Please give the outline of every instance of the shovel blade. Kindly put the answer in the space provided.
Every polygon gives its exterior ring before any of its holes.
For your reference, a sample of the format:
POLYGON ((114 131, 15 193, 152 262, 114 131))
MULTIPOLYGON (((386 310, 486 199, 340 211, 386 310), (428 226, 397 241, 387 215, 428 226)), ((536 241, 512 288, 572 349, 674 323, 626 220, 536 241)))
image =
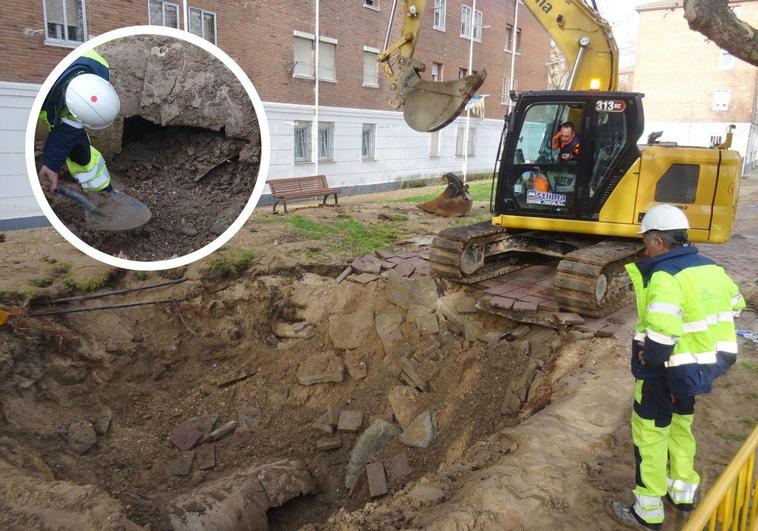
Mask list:
POLYGON ((151 212, 149 208, 138 200, 120 191, 114 189, 112 192, 96 193, 89 198, 96 208, 86 214, 86 224, 90 229, 108 231, 119 231, 132 229, 143 225, 151 219, 151 212))
POLYGON ((466 104, 481 86, 486 78, 486 70, 457 80, 442 82, 426 81, 417 75, 408 84, 404 107, 404 118, 410 127, 420 132, 431 132, 439 130, 455 120, 464 109, 466 104))

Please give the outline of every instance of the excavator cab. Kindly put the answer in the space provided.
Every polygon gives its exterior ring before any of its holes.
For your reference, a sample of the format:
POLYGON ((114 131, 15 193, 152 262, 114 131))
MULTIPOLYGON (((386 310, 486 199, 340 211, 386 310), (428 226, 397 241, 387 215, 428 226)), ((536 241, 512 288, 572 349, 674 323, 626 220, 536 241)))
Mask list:
POLYGON ((509 119, 492 208, 494 213, 568 219, 597 220, 601 208, 621 178, 640 156, 637 142, 645 127, 640 93, 588 91, 578 92, 556 91, 522 92, 509 119))

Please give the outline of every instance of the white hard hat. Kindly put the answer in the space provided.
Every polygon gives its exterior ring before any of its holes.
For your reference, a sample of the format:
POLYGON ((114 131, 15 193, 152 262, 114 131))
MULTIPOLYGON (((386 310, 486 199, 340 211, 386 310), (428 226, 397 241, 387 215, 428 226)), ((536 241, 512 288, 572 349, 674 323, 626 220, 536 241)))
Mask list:
POLYGON ((114 121, 120 110, 120 101, 118 95, 111 84, 103 78, 94 74, 82 74, 75 77, 70 81, 66 90, 65 99, 66 105, 77 120, 89 128, 96 129, 102 129, 108 127, 114 121))
POLYGON ((660 204, 650 208, 642 220, 638 233, 643 234, 651 230, 665 231, 676 230, 685 230, 689 229, 689 223, 687 217, 681 209, 669 204, 660 204))

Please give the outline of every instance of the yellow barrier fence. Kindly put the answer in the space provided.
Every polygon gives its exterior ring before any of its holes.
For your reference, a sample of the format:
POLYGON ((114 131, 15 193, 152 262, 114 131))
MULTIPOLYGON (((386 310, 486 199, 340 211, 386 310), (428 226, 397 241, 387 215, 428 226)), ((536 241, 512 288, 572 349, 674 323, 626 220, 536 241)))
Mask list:
POLYGON ((758 425, 751 434, 732 460, 683 527, 681 531, 701 531, 706 528, 710 531, 716 530, 753 531, 758 530, 758 484, 755 465, 758 452, 758 425))

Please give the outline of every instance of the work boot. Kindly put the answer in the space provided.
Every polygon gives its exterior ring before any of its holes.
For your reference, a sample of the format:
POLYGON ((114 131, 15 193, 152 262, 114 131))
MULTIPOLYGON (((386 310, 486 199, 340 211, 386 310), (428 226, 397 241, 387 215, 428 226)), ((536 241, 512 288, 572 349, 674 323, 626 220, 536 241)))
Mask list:
POLYGON ((665 494, 665 498, 673 508, 683 512, 692 512, 694 509, 694 503, 676 503, 671 497, 669 493, 665 494))
POLYGON ((662 524, 650 524, 641 519, 633 510, 632 506, 627 506, 620 502, 616 501, 612 501, 610 507, 610 513, 614 520, 625 527, 636 529, 647 529, 658 530, 662 529, 662 524))

